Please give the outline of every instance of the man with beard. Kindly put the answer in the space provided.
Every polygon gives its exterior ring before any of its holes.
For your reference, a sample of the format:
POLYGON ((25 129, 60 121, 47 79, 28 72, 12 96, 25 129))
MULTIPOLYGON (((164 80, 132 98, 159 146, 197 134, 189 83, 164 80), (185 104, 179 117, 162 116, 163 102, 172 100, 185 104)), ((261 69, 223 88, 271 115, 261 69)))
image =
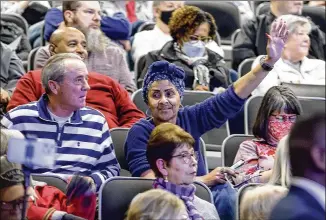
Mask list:
MULTIPOLYGON (((98 1, 63 1, 64 25, 60 26, 74 27, 78 29, 86 36, 87 42, 87 49, 89 53, 86 63, 88 71, 97 72, 109 76, 117 81, 131 94, 137 89, 131 73, 128 68, 124 51, 116 44, 106 37, 100 29, 101 15, 100 17, 101 9, 98 1)), ((41 47, 36 55, 36 68, 42 68, 51 55, 49 50, 49 46, 41 47)))
POLYGON ((170 31, 168 25, 169 20, 172 15, 173 11, 180 7, 184 6, 184 1, 153 1, 153 12, 156 22, 155 26, 153 30, 143 31, 135 34, 132 46, 132 52, 131 50, 133 60, 136 61, 142 56, 152 51, 161 49, 164 45, 166 43, 172 40, 172 38, 170 35, 170 31))
MULTIPOLYGON (((234 43, 232 53, 233 60, 232 63, 232 68, 237 69, 241 62, 247 58, 254 57, 266 54, 266 48, 267 42, 266 33, 269 33, 271 25, 274 20, 282 15, 292 14, 297 15, 302 15, 303 1, 286 1, 272 0, 270 4, 270 11, 251 20, 242 26, 241 31, 237 36, 234 43)), ((312 23, 312 27, 311 31, 309 35, 311 41, 309 53, 309 58, 325 60, 326 54, 326 50, 325 35, 316 25, 312 23)))
MULTIPOLYGON (((140 111, 130 99, 127 91, 114 80, 107 76, 94 72, 89 72, 88 79, 88 83, 91 88, 88 92, 86 98, 86 105, 99 110, 105 117, 110 129, 117 127, 131 127, 136 122, 142 118, 144 118, 144 114, 140 111)), ((61 53, 74 53, 80 56, 84 61, 87 59, 86 40, 84 34, 75 28, 71 27, 68 27, 56 30, 52 35, 48 46, 51 56, 61 53)), ((37 101, 45 91, 41 83, 41 69, 37 69, 24 74, 17 84, 16 88, 8 105, 7 109, 8 111, 20 105, 26 104, 30 102, 37 101)))

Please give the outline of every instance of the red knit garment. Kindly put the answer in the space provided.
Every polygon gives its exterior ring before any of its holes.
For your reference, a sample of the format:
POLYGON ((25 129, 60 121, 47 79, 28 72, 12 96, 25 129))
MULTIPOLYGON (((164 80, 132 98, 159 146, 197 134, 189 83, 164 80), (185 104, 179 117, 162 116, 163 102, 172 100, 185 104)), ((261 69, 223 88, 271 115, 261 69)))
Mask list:
POLYGON ((136 7, 135 0, 129 0, 126 4, 126 9, 127 15, 129 22, 133 23, 133 22, 137 21, 137 18, 135 9, 136 7))

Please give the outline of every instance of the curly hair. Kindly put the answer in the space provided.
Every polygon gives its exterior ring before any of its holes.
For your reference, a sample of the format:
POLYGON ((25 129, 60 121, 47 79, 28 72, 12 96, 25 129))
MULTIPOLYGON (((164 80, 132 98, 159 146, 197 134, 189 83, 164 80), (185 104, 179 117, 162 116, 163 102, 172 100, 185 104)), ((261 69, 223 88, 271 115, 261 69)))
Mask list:
POLYGON ((186 41, 188 37, 195 33, 196 29, 203 23, 207 22, 210 27, 208 36, 215 40, 216 36, 217 28, 215 21, 213 17, 210 13, 203 11, 197 7, 193 6, 189 6, 185 6, 180 8, 175 11, 172 16, 170 20, 169 25, 170 33, 174 41, 176 41, 181 44, 186 41))

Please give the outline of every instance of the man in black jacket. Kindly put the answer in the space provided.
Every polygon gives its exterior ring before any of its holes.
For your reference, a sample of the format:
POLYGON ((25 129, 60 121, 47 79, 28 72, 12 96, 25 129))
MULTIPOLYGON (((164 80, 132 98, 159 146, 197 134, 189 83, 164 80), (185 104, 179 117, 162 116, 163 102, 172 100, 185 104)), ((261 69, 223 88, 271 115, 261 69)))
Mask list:
MULTIPOLYGON (((288 14, 292 14, 301 15, 302 13, 303 1, 282 1, 272 0, 270 4, 270 10, 268 13, 258 16, 244 24, 241 31, 238 35, 235 40, 233 49, 232 53, 233 57, 232 66, 233 69, 237 69, 240 63, 247 58, 254 57, 261 55, 266 54, 266 50, 267 40, 266 33, 270 33, 270 27, 273 21, 278 17, 282 15, 288 14)), ((326 51, 325 34, 314 24, 312 24, 312 29, 309 35, 311 43, 308 57, 312 58, 325 60, 326 55, 326 51)))

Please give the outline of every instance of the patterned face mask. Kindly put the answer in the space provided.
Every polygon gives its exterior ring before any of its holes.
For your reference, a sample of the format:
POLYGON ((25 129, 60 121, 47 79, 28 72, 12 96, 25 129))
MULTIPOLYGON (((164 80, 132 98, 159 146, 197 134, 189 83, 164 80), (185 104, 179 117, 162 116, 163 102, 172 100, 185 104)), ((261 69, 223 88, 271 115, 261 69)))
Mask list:
POLYGON ((283 115, 279 115, 275 116, 273 115, 269 117, 268 129, 269 135, 268 134, 270 141, 274 141, 279 142, 284 136, 288 134, 293 124, 295 123, 296 119, 296 115, 294 114, 281 114, 283 115))

